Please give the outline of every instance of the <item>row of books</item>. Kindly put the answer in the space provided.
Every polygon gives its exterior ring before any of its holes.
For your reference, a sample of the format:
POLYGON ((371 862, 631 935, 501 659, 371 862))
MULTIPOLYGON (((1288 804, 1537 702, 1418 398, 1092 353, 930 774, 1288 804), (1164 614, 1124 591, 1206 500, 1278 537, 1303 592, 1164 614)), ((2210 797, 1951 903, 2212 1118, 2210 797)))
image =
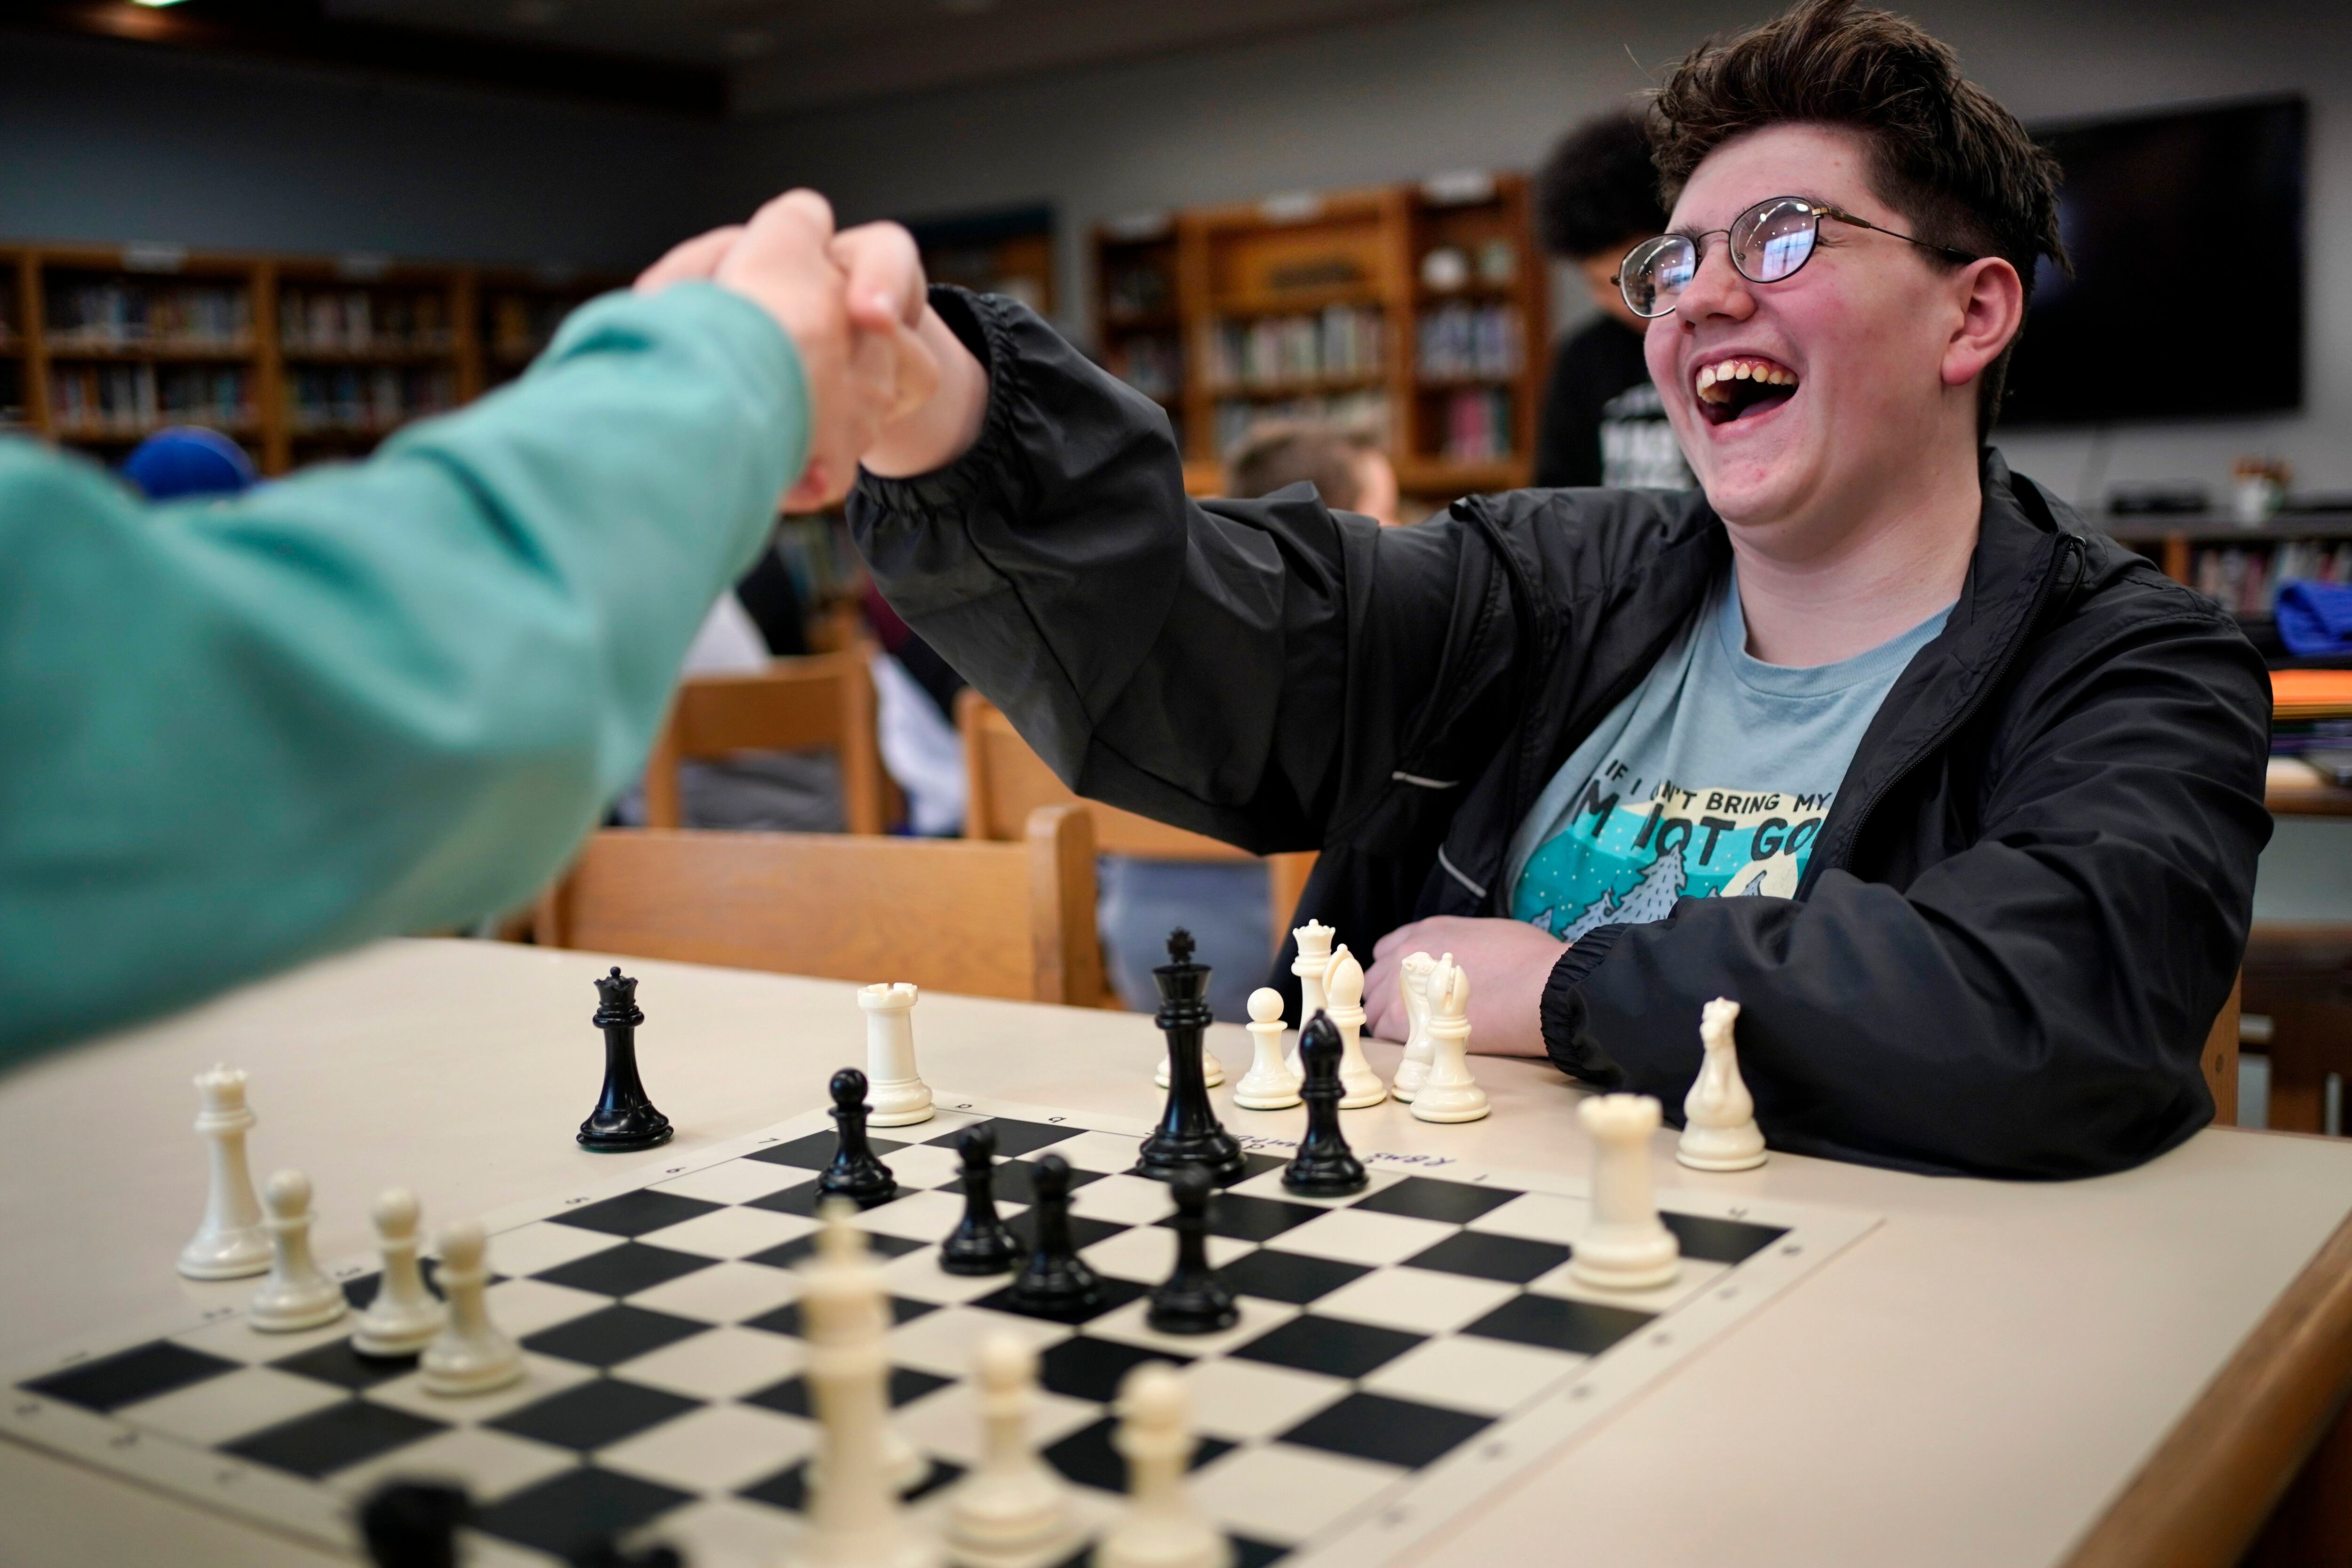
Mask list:
POLYGON ((445 297, 437 291, 404 293, 288 289, 279 299, 280 344, 287 353, 447 350, 455 339, 445 297))
POLYGON ((1216 406, 1216 450, 1229 454, 1266 424, 1293 421, 1332 424, 1367 432, 1382 446, 1390 445, 1390 406, 1385 392, 1367 390, 1335 395, 1297 398, 1276 403, 1227 401, 1216 406))
POLYGON ((1127 339, 1113 346, 1108 365, 1114 374, 1145 395, 1164 401, 1172 401, 1180 394, 1182 377, 1181 348, 1174 339, 1145 336, 1127 339))
POLYGON ((1385 323, 1380 309, 1333 305, 1316 314, 1262 318, 1245 322, 1215 322, 1207 334, 1207 374, 1212 387, 1275 387, 1294 383, 1375 376, 1381 371, 1385 323))
POLYGON ((1105 291, 1106 316, 1112 321, 1159 314, 1170 310, 1174 304, 1172 279, 1164 268, 1146 266, 1123 268, 1111 272, 1107 279, 1105 291))
POLYGON ((133 364, 52 368, 49 378, 52 415, 59 435, 137 435, 165 424, 195 424, 231 428, 250 423, 253 417, 248 374, 242 366, 133 364))
POLYGON ((2335 584, 2352 583, 2352 542, 2292 541, 2271 546, 2207 548, 2197 551, 2192 559, 2190 580, 2195 589, 2236 615, 2254 616, 2271 616, 2280 585, 2298 578, 2335 584))
POLYGON ((1478 376, 1501 378, 1517 375, 1524 363, 1524 326, 1520 311, 1512 304, 1476 306, 1456 301, 1421 314, 1418 324, 1418 368, 1424 376, 1452 378, 1478 376))
POLYGON ((1501 389, 1459 390, 1446 396, 1444 454, 1449 460, 1466 463, 1491 462, 1509 457, 1513 447, 1512 398, 1508 392, 1501 389))
POLYGON ((52 349, 106 348, 153 345, 242 349, 251 342, 253 325, 249 294, 240 286, 132 281, 110 279, 56 282, 47 292, 46 333, 52 349))
POLYGON ((347 367, 295 370, 291 377, 291 428, 301 433, 349 432, 365 434, 383 431, 411 419, 446 411, 457 403, 455 373, 442 367, 347 367))

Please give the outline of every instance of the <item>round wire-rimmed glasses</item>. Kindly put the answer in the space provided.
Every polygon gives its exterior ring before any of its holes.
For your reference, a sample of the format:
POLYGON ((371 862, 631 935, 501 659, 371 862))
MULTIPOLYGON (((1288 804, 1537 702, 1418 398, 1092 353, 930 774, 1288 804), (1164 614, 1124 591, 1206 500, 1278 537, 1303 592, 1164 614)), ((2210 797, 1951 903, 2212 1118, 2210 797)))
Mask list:
POLYGON ((1651 320, 1671 313, 1703 261, 1706 241, 1718 234, 1726 237, 1733 267, 1744 279, 1760 285, 1784 280, 1801 269, 1816 250, 1821 221, 1825 218, 1885 234, 1963 264, 1981 259, 1976 255, 1888 229, 1838 208, 1797 196, 1777 196, 1761 201, 1738 215, 1727 228, 1692 235, 1670 234, 1646 240, 1626 255, 1614 279, 1628 307, 1638 316, 1651 320))

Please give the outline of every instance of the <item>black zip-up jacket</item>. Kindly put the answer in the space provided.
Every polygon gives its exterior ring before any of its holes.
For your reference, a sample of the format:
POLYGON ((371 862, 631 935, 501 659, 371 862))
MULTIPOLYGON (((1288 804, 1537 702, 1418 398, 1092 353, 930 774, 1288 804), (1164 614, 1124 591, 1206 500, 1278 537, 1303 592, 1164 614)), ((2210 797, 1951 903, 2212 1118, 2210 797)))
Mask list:
MULTIPOLYGON (((2260 847, 2270 698, 2263 666, 2228 616, 2101 536, 1988 450, 1979 542, 1947 626, 1899 676, 1855 752, 1794 898, 1682 899, 1664 921, 1599 929, 1569 949, 1547 984, 1541 1027, 1553 1059, 1579 1079, 1656 1095, 1675 1117, 1700 1064, 1699 1010, 1715 995, 1739 1000, 1741 1063, 1768 1139, 1781 1149, 1927 1171, 2057 1178, 2122 1169, 2173 1146, 2211 1118, 2199 1049, 2241 963, 2260 847)), ((1253 501, 1190 501, 1165 417, 1011 301, 939 289, 933 303, 990 372, 990 403, 974 448, 942 471, 899 482, 864 478, 848 508, 852 529, 887 597, 1080 793, 1256 851, 1321 849, 1301 905, 1361 949, 1407 920, 1435 914, 1503 916, 1510 837, 1569 752, 1644 674, 1730 561, 1726 530, 1697 492, 1526 491, 1456 501, 1445 516, 1401 531, 1328 510, 1305 485, 1253 501)))

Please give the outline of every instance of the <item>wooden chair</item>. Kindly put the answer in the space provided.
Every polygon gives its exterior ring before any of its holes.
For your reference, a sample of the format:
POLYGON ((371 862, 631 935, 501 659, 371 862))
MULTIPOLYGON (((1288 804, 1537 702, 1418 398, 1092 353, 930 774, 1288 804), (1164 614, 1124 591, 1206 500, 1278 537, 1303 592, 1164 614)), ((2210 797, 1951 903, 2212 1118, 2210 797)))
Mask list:
POLYGON ((620 830, 595 833, 566 877, 541 899, 535 919, 535 939, 543 945, 863 982, 907 980, 929 990, 1092 1006, 1105 989, 1096 917, 1095 847, 1091 819, 1085 811, 1063 805, 1032 813, 1022 842, 1005 844, 846 835, 620 830))
POLYGON ((2239 1062, 2242 998, 2245 982, 2242 974, 2211 1026, 2200 1058, 2215 1106, 2214 1125, 2237 1125, 2239 1115, 2239 1062))
POLYGON ((761 672, 694 677, 682 681, 648 760, 645 787, 646 826, 655 829, 683 826, 678 774, 681 761, 716 759, 744 751, 833 750, 839 757, 845 826, 851 834, 879 835, 887 829, 885 777, 878 751, 874 692, 863 654, 855 649, 777 660, 761 672))
MULTIPOLYGON (((1047 805, 1080 805, 1093 816, 1097 847, 1102 852, 1162 859, 1229 861, 1258 858, 1222 842, 1097 802, 1083 801, 1068 789, 1019 734, 1002 711, 977 692, 967 688, 958 698, 958 721, 964 745, 968 786, 964 837, 982 840, 1016 837, 1030 812, 1047 805)), ((1269 878, 1271 921, 1276 950, 1281 946, 1317 855, 1311 851, 1274 854, 1264 858, 1269 878)))

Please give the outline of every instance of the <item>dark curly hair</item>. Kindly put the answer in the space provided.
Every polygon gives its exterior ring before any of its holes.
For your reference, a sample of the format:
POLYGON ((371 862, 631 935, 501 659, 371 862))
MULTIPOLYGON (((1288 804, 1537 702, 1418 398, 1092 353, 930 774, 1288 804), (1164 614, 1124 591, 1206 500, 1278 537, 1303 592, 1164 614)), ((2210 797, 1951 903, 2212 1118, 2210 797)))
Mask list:
POLYGON ((1574 127, 1559 141, 1538 176, 1536 195, 1537 221, 1542 244, 1553 254, 1575 260, 1620 251, 1664 229, 1665 215, 1659 199, 1657 172, 1652 161, 1650 132, 1639 112, 1629 110, 1600 116, 1574 127))
MULTIPOLYGON (((2072 272, 2057 227, 2058 164, 2010 111, 1963 76, 1954 50, 1906 19, 1845 0, 1806 0, 1784 15, 1728 40, 1709 39, 1680 62, 1652 100, 1649 129, 1663 195, 1670 204, 1709 153, 1745 132, 1784 121, 1840 125, 1861 132, 1871 146, 1870 181, 1875 195, 1909 219, 1918 238, 1979 255, 1998 255, 2014 266, 2030 293, 2040 258, 2072 272)), ((1990 429, 1998 411, 2013 341, 1979 379, 1979 433, 1990 429)))

